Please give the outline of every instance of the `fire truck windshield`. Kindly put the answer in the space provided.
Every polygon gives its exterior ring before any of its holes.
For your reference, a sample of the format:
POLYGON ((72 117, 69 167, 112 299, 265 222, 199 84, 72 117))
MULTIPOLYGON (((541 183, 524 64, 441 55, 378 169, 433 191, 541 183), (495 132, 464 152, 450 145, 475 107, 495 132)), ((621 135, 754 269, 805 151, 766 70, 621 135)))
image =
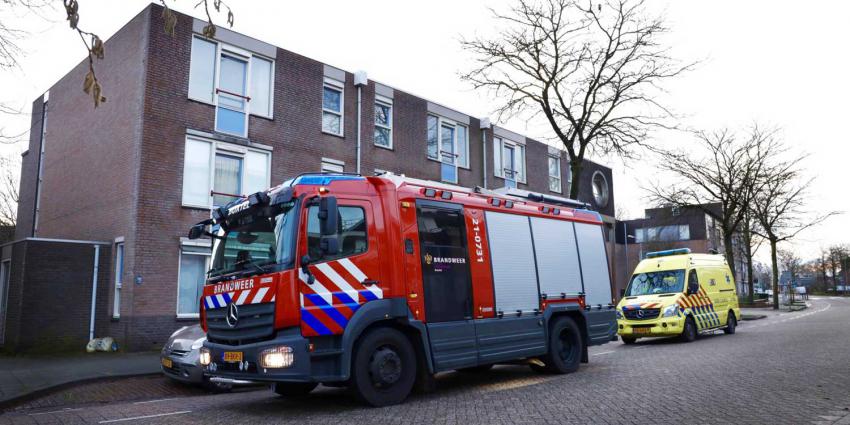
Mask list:
POLYGON ((273 265, 275 269, 291 267, 294 259, 294 223, 297 209, 290 205, 279 214, 273 217, 265 217, 258 214, 242 217, 226 231, 220 228, 214 241, 212 254, 213 260, 209 274, 211 278, 237 273, 243 276, 269 272, 273 265))

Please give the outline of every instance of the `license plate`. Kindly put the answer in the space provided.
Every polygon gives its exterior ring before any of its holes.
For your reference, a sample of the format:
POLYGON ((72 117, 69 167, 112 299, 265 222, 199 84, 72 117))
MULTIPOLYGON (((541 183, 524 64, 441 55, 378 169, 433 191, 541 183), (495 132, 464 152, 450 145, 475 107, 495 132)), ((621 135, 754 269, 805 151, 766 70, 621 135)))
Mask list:
POLYGON ((636 328, 638 327, 632 329, 632 330, 634 334, 647 334, 651 333, 651 329, 649 328, 636 328))
POLYGON ((243 359, 243 353, 241 352, 224 352, 223 355, 223 361, 226 362, 232 363, 241 362, 243 359))
POLYGON ((169 358, 162 358, 161 361, 162 365, 167 368, 172 368, 173 366, 173 361, 169 358))

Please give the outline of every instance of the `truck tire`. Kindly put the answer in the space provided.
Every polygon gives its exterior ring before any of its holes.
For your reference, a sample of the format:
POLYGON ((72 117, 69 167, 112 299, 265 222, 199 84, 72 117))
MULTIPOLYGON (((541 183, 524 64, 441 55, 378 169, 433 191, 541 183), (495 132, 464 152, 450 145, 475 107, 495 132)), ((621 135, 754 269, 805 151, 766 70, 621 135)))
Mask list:
POLYGON ((690 342, 694 341, 697 337, 697 329, 696 324, 692 316, 687 316, 685 323, 684 328, 680 337, 680 342, 690 342))
POLYGON ((629 345, 635 344, 637 340, 637 338, 635 337, 621 336, 621 338, 624 344, 629 345))
POLYGON ((550 373, 562 374, 574 372, 579 368, 584 348, 584 340, 577 324, 571 317, 562 316, 555 319, 551 326, 551 331, 549 337, 549 353, 542 359, 546 366, 546 370, 550 373))
POLYGON ((395 329, 384 327, 374 329, 363 335, 355 346, 351 369, 352 373, 350 387, 359 399, 372 406, 378 407, 397 404, 405 400, 412 390, 415 380, 417 369, 416 355, 410 342, 405 335, 395 329))
POLYGON ((292 397, 303 396, 308 394, 317 387, 318 383, 312 382, 305 383, 293 382, 278 382, 273 384, 272 389, 276 394, 283 396, 292 397))
POLYGON ((724 333, 729 334, 735 334, 736 330, 737 322, 737 320, 733 311, 728 312, 727 325, 725 329, 724 328, 724 333))

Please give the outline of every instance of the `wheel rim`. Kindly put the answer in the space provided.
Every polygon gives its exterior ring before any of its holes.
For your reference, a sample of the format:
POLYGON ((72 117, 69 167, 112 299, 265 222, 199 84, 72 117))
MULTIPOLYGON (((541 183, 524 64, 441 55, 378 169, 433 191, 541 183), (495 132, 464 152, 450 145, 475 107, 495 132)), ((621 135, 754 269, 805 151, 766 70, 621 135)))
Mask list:
POLYGON ((559 344, 558 355, 565 363, 570 364, 575 360, 573 356, 576 356, 577 346, 575 343, 573 334, 567 329, 563 329, 559 334, 559 344))
POLYGON ((387 346, 382 346, 375 350, 370 358, 369 367, 369 374, 373 386, 379 389, 385 389, 393 385, 400 380, 402 373, 402 363, 401 358, 393 347, 387 346))

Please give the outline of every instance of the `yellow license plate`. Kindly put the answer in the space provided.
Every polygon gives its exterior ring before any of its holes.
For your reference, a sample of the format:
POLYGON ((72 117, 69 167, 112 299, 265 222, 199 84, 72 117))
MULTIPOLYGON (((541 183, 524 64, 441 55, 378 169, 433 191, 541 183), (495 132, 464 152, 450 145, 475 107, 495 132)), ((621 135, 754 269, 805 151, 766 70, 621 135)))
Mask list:
POLYGON ((172 368, 173 366, 173 361, 169 358, 162 358, 161 361, 162 365, 167 368, 172 368))
POLYGON ((243 353, 241 352, 224 352, 223 355, 223 361, 231 363, 240 362, 243 360, 243 353))
POLYGON ((649 328, 638 328, 636 327, 632 329, 632 330, 634 334, 647 334, 651 333, 651 329, 649 328))

